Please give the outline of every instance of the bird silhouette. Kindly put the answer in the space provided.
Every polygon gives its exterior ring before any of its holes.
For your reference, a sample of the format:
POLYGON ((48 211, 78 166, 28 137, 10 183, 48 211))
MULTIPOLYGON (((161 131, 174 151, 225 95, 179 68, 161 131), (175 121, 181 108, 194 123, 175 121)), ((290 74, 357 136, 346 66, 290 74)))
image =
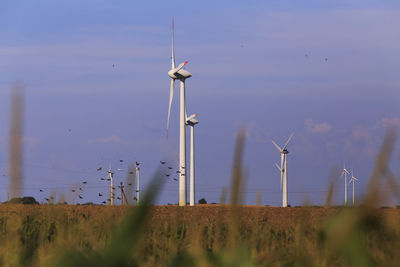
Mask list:
POLYGON ((160 161, 161 164, 165 164, 167 162, 163 161, 160 161))
POLYGON ((176 178, 173 179, 176 181, 178 181, 178 179, 176 178))
POLYGON ((176 173, 180 173, 180 171, 176 171, 176 173))
POLYGON ((169 174, 164 174, 168 177, 171 175, 169 174))
POLYGON ((40 188, 40 192, 43 192, 42 188, 41 190, 40 188))
POLYGON ((98 170, 96 171, 101 171, 102 169, 102 167, 100 167, 96 169, 98 170))
POLYGON ((86 180, 85 182, 84 180, 83 184, 87 184, 86 180))
POLYGON ((79 197, 80 199, 84 199, 83 198, 80 194, 79 197))
POLYGON ((129 186, 133 185, 131 184, 133 183, 128 183, 129 186))
POLYGON ((121 159, 122 160, 118 160, 121 162, 125 161, 121 159))
POLYGON ((168 167, 169 170, 170 168, 170 170, 174 168, 172 167, 168 167))
POLYGON ((101 178, 101 180, 105 180, 105 178, 101 178))
POLYGON ((117 197, 118 200, 120 200, 120 197, 117 197))
POLYGON ((104 204, 106 204, 106 201, 101 202, 104 204))
POLYGON ((70 191, 74 192, 77 191, 73 189, 70 191))
POLYGON ((97 193, 99 194, 97 195, 101 197, 103 195, 101 193, 97 193))
POLYGON ((142 163, 135 161, 137 162, 135 162, 137 166, 138 166, 142 163))

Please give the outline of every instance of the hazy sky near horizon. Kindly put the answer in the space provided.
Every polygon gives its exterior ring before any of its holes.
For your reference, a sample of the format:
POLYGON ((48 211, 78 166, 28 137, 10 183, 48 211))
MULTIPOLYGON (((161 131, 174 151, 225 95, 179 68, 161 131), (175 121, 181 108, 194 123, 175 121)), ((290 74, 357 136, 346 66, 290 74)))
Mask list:
MULTIPOLYGON (((159 165, 159 160, 166 160, 175 170, 178 160, 178 142, 179 90, 175 90, 170 129, 170 139, 166 143, 165 134, 169 93, 169 77, 171 46, 171 17, 175 18, 175 50, 177 63, 189 60, 187 68, 193 75, 187 82, 187 97, 188 113, 199 113, 199 123, 196 127, 196 200, 204 197, 210 202, 219 202, 222 188, 229 186, 236 132, 241 125, 247 129, 244 163, 247 170, 246 204, 255 204, 256 192, 262 192, 262 204, 278 206, 281 202, 279 173, 273 165, 280 160, 280 154, 271 143, 271 139, 282 145, 291 133, 295 134, 288 148, 289 203, 295 206, 307 201, 317 204, 324 203, 331 167, 341 168, 344 161, 360 180, 356 187, 358 195, 363 193, 386 128, 391 125, 400 127, 400 52, 400 4, 396 1, 232 1, 161 1, 150 3, 127 1, 60 1, 41 0, 37 1, 2 1, 0 8, 0 195, 1 202, 7 199, 9 111, 10 94, 13 83, 17 80, 25 85, 24 164, 24 195, 32 195, 41 201, 53 191, 66 194, 69 201, 74 197, 68 193, 71 187, 87 181, 81 202, 101 202, 98 192, 107 194, 108 186, 99 179, 107 174, 95 170, 101 166, 106 170, 110 162, 116 170, 116 181, 124 181, 128 163, 136 160, 143 162, 141 177, 144 187, 159 165)), ((177 203, 179 185, 170 177, 159 199, 159 203, 177 203)), ((336 203, 341 203, 343 198, 343 180, 337 177, 338 187, 335 193, 336 203)), ((400 175, 398 145, 393 156, 392 170, 400 175)))

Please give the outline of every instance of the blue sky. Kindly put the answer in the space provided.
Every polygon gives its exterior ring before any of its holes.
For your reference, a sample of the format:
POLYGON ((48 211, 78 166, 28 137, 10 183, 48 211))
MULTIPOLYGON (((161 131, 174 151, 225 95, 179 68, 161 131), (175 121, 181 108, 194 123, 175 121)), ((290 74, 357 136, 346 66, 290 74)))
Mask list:
MULTIPOLYGON (((10 90, 14 81, 25 83, 24 195, 32 195, 41 200, 52 191, 65 192, 85 179, 89 182, 85 189, 84 200, 98 202, 97 192, 106 192, 107 187, 99 178, 106 175, 95 170, 100 166, 107 167, 110 161, 117 168, 127 169, 127 163, 136 160, 143 162, 142 181, 146 184, 163 158, 176 168, 178 158, 178 93, 174 98, 169 142, 164 141, 169 89, 171 17, 175 17, 175 38, 177 62, 189 61, 187 68, 194 76, 187 81, 188 113, 199 113, 199 124, 196 129, 197 163, 197 199, 204 197, 210 202, 219 202, 222 187, 229 186, 235 136, 239 126, 245 126, 248 132, 245 153, 245 165, 248 171, 246 203, 255 203, 256 192, 261 191, 263 205, 280 205, 279 173, 273 165, 281 157, 269 140, 283 143, 292 131, 295 135, 289 147, 289 202, 295 206, 308 199, 317 204, 323 203, 331 167, 341 167, 344 160, 360 180, 357 192, 362 194, 387 125, 400 125, 399 88, 400 7, 395 1, 329 1, 258 1, 203 1, 196 3, 185 1, 163 1, 150 3, 123 1, 111 3, 107 1, 2 1, 0 11, 0 126, 0 169, 2 173, 0 200, 6 200, 8 181, 7 175, 10 90), (38 188, 46 188, 42 194, 38 188)), ((160 198, 160 203, 176 203, 178 185, 170 178, 160 198)), ((392 169, 398 174, 399 149, 396 149, 392 169)), ((337 204, 343 199, 342 181, 338 185, 337 204)), ((116 180, 125 180, 125 172, 116 172, 116 180)))

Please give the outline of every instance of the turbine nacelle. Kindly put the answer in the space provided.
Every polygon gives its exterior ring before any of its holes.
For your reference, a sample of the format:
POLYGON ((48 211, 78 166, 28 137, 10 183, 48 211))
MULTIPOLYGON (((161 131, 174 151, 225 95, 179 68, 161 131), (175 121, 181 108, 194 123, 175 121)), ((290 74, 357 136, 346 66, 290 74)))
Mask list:
POLYGON ((196 125, 197 123, 198 125, 198 120, 195 119, 195 117, 199 114, 197 113, 195 114, 193 114, 189 116, 186 120, 186 124, 192 126, 196 125))
POLYGON ((187 61, 185 62, 180 64, 177 68, 172 69, 168 72, 169 78, 170 76, 173 80, 174 79, 184 80, 192 76, 192 74, 183 68, 187 63, 187 61))

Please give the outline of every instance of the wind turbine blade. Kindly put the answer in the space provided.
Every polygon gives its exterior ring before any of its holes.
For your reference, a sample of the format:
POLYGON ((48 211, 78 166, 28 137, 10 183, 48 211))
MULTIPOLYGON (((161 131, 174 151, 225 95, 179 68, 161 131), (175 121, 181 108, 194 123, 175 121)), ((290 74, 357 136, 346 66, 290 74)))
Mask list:
POLYGON ((281 170, 281 174, 280 185, 280 189, 282 189, 283 181, 283 173, 281 170))
POLYGON ((174 48, 174 18, 172 18, 172 52, 171 61, 172 61, 171 65, 171 69, 175 69, 175 63, 174 48))
POLYGON ((278 164, 276 162, 275 164, 276 168, 281 172, 282 171, 278 164))
POLYGON ((176 73, 184 67, 188 62, 189 61, 186 61, 184 62, 179 65, 178 66, 175 70, 175 74, 176 73))
POLYGON ((288 145, 294 134, 295 133, 292 133, 285 144, 283 148, 284 149, 285 149, 287 145, 288 145))
POLYGON ((282 152, 282 149, 272 140, 271 139, 272 142, 279 151, 280 152, 282 152))
POLYGON ((173 98, 174 90, 174 79, 171 79, 170 92, 169 106, 168 113, 167 125, 166 132, 166 137, 168 140, 168 132, 170 119, 171 107, 173 98))

